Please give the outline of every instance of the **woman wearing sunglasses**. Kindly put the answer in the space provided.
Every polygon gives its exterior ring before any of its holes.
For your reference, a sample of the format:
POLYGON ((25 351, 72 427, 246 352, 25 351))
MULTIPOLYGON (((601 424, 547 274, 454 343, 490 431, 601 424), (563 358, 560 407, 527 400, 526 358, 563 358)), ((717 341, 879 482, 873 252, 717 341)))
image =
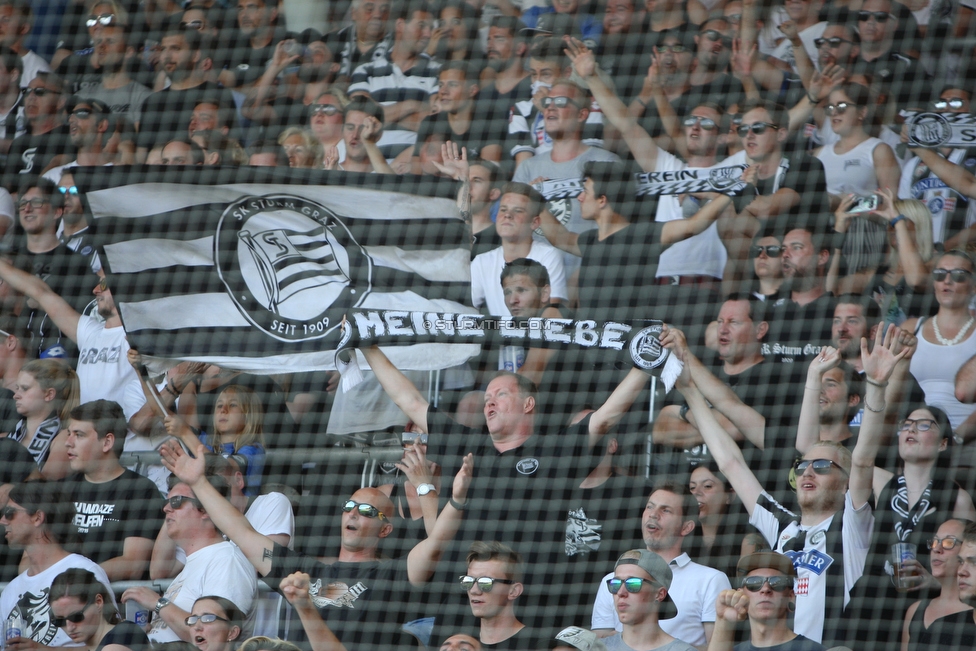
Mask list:
POLYGON ((932 577, 940 588, 938 597, 923 599, 912 604, 906 613, 903 625, 901 651, 933 651, 958 647, 964 638, 972 639, 973 619, 973 608, 963 603, 959 598, 956 572, 959 565, 959 554, 962 543, 963 530, 970 521, 961 519, 949 519, 940 526, 935 535, 925 542, 929 552, 929 564, 932 577))
POLYGON ((150 649, 148 638, 143 630, 132 622, 123 621, 106 587, 88 570, 73 568, 58 575, 52 583, 48 599, 55 624, 69 636, 73 645, 79 645, 86 651, 141 651, 150 649))
POLYGON ((225 598, 217 596, 205 596, 197 599, 194 603, 190 614, 185 621, 191 632, 191 642, 201 651, 232 651, 241 635, 244 616, 234 603, 225 598))
POLYGON ((784 281, 782 261, 782 238, 774 234, 760 232, 749 250, 750 256, 755 277, 751 290, 752 295, 761 300, 773 302, 780 298, 780 289, 784 281))

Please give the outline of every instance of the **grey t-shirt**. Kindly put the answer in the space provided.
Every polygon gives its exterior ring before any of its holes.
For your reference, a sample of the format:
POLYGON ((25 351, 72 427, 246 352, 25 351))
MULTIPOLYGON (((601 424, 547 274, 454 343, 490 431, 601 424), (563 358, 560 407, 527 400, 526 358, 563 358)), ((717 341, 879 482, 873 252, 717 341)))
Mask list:
POLYGON ((90 89, 85 96, 105 102, 110 108, 113 114, 124 114, 135 126, 141 119, 141 110, 144 103, 153 91, 140 83, 133 81, 125 86, 115 89, 107 89, 100 84, 90 89))
MULTIPOLYGON (((612 636, 604 639, 604 642, 608 651, 637 651, 633 649, 622 640, 622 633, 618 632, 612 636)), ((695 647, 682 641, 676 639, 671 642, 655 649, 652 651, 697 651, 695 647)))
MULTIPOLYGON (((593 161, 615 162, 620 160, 617 155, 600 148, 591 146, 581 155, 570 161, 559 163, 553 162, 549 151, 537 155, 521 163, 514 174, 513 181, 517 182, 528 183, 540 177, 553 180, 562 179, 581 179, 585 163, 593 161)), ((596 222, 584 222, 581 217, 580 203, 574 198, 560 198, 548 202, 548 207, 553 216, 571 231, 577 233, 596 228, 596 222)), ((567 279, 579 266, 580 258, 564 252, 564 266, 567 279)))

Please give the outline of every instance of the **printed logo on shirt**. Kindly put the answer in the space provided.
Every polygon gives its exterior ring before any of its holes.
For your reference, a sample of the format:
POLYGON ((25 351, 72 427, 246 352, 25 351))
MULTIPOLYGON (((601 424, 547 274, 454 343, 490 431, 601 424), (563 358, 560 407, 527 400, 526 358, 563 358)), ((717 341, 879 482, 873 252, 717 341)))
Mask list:
POLYGON ((861 167, 861 159, 849 159, 844 161, 844 172, 850 167, 861 167))
POLYGON ((102 527, 106 520, 118 522, 117 518, 105 517, 113 515, 115 504, 75 502, 74 504, 76 513, 73 520, 73 524, 77 526, 79 533, 88 533, 89 529, 102 527))
POLYGON ((805 569, 819 576, 823 574, 832 564, 834 559, 828 555, 817 550, 810 550, 801 552, 789 551, 783 552, 791 558, 797 571, 805 569))
POLYGON ((47 645, 54 639, 59 629, 55 627, 52 620, 53 616, 48 599, 49 588, 44 588, 39 596, 27 591, 18 599, 17 603, 11 612, 9 616, 20 616, 26 623, 26 628, 20 637, 33 639, 40 644, 47 645))
POLYGON ((809 578, 805 577, 795 579, 795 594, 798 596, 805 595, 809 595, 809 578))
POLYGON ((95 348, 91 348, 81 351, 79 359, 79 364, 91 364, 104 363, 113 364, 119 361, 121 353, 121 346, 113 346, 115 347, 95 348))
POLYGON ((566 555, 570 557, 600 550, 602 526, 597 520, 587 517, 583 508, 568 511, 565 544, 566 555))
POLYGON ((354 603, 360 595, 369 590, 361 581, 350 587, 344 582, 333 582, 326 585, 323 593, 321 578, 317 580, 309 586, 309 593, 316 608, 334 607, 343 608, 341 607, 354 608, 354 603))
POLYGON ((539 468, 540 464, 539 460, 535 458, 523 458, 516 463, 516 470, 520 473, 526 475, 533 474, 539 468))

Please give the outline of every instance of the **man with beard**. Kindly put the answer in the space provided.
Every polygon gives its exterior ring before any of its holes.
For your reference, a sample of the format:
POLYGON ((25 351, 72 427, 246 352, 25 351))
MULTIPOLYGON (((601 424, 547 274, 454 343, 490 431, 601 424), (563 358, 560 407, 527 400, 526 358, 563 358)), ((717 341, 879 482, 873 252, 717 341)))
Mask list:
POLYGON ((278 25, 279 9, 277 0, 237 0, 237 30, 232 31, 231 42, 223 45, 228 49, 223 50, 225 69, 220 72, 219 81, 226 89, 252 85, 261 76, 265 65, 274 55, 277 43, 286 39, 285 27, 278 25))
POLYGON ((493 18, 489 26, 487 50, 488 67, 495 73, 494 80, 482 89, 475 109, 478 119, 490 123, 491 132, 503 134, 507 132, 509 115, 512 106, 519 102, 530 100, 533 93, 532 81, 526 68, 526 57, 528 53, 528 45, 520 31, 526 26, 516 17, 499 15, 493 18))
POLYGON ((24 114, 29 126, 28 132, 13 141, 6 161, 4 185, 13 195, 24 175, 37 175, 59 160, 71 160, 75 152, 69 140, 67 125, 62 124, 60 112, 65 103, 63 79, 52 73, 39 73, 24 91, 24 114))
POLYGON ((68 102, 66 109, 68 116, 69 137, 72 145, 76 148, 77 156, 75 160, 47 170, 43 177, 55 183, 59 180, 64 170, 76 167, 112 165, 115 161, 116 153, 109 143, 114 125, 108 106, 101 101, 86 98, 72 97, 68 102))
POLYGON ((58 190, 61 194, 61 222, 58 232, 58 237, 61 242, 70 249, 85 256, 91 256, 92 269, 96 274, 101 268, 100 261, 96 253, 93 240, 88 231, 89 224, 85 215, 80 195, 71 171, 67 171, 62 174, 58 184, 58 190))

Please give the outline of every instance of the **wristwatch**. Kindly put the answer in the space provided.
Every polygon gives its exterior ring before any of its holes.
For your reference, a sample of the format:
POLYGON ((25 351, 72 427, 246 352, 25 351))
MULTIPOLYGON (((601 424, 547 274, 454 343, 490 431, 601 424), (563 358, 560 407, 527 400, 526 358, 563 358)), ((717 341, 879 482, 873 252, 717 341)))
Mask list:
POLYGON ((154 608, 154 613, 158 615, 160 613, 161 609, 165 607, 171 603, 170 600, 162 596, 157 602, 154 608))
POLYGON ((436 491, 436 487, 432 484, 428 483, 424 483, 417 486, 417 494, 420 496, 424 496, 428 494, 433 491, 436 491))

